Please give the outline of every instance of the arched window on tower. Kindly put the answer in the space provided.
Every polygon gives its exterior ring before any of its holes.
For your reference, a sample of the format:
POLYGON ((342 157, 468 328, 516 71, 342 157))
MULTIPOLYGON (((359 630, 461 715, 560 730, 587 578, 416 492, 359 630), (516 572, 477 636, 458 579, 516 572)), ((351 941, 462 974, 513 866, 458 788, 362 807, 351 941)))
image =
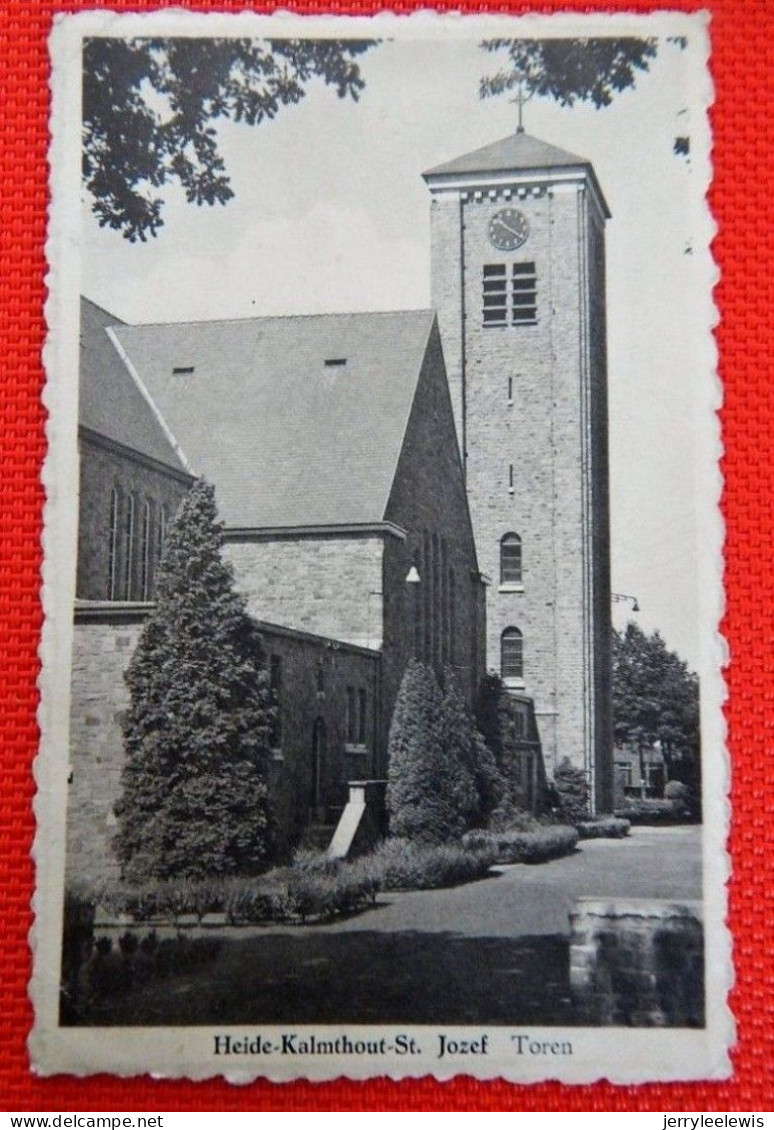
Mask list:
POLYGON ((127 498, 124 531, 124 599, 129 600, 133 599, 133 580, 135 529, 135 506, 134 497, 130 494, 127 498))
POLYGON ((514 585, 522 583, 522 539, 517 533, 509 532, 504 535, 500 542, 500 585, 514 585))
POLYGON ((524 674, 523 651, 523 638, 522 633, 517 627, 508 627, 503 632, 501 638, 501 677, 505 680, 522 680, 524 674))
POLYGON ((109 520, 108 557, 107 598, 111 601, 117 600, 117 568, 119 525, 119 497, 118 490, 114 487, 111 492, 109 520))

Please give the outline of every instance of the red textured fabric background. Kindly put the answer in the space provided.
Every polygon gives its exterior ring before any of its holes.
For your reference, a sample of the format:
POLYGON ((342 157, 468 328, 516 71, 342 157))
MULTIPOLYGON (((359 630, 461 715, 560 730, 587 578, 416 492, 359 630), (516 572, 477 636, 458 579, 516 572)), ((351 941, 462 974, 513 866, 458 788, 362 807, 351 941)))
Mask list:
MULTIPOLYGON (((33 1015, 25 992, 31 966, 27 942, 34 875, 29 853, 33 835, 31 763, 35 754, 37 649, 41 624, 39 581, 42 492, 37 478, 44 453, 44 415, 41 405, 47 167, 48 65, 46 41, 53 15, 99 4, 0 0, 2 83, 0 334, 3 422, 0 432, 0 977, 0 1103, 3 1110, 481 1110, 706 1110, 770 1110, 774 1105, 774 962, 769 932, 774 916, 772 824, 766 811, 773 791, 766 739, 772 737, 772 581, 774 574, 771 468, 774 422, 771 364, 774 341, 771 250, 774 243, 774 192, 770 185, 774 132, 774 5, 768 0, 715 0, 710 3, 716 102, 713 110, 715 179, 710 201, 720 229, 713 249, 724 276, 715 294, 723 317, 717 333, 726 402, 723 410, 727 584, 725 631, 730 647, 728 723, 733 772, 730 913, 738 982, 731 999, 739 1030, 732 1081, 633 1087, 483 1084, 464 1077, 443 1085, 428 1078, 419 1081, 276 1085, 260 1082, 239 1089, 218 1081, 197 1084, 99 1076, 83 1081, 62 1077, 38 1079, 30 1073, 25 1043, 33 1015)), ((660 5, 633 0, 598 3, 462 2, 435 6, 482 11, 650 10, 660 5)), ((300 11, 368 13, 380 7, 365 0, 334 0, 330 3, 282 4, 300 11)), ((242 10, 245 0, 212 4, 191 0, 177 0, 177 6, 201 10, 242 10)), ((106 1, 101 6, 119 11, 164 7, 164 3, 106 1)), ((662 6, 696 11, 702 4, 675 1, 662 6)), ((409 0, 392 5, 399 12, 422 6, 409 0)))

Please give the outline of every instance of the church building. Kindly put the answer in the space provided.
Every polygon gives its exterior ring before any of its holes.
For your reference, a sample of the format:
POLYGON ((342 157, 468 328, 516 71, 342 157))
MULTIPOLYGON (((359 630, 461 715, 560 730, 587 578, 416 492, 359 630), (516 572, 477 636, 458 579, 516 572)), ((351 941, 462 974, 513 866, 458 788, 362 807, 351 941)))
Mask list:
POLYGON ((604 230, 609 211, 590 162, 520 132, 423 174, 431 195, 432 310, 259 318, 179 324, 127 325, 85 300, 81 309, 80 508, 71 723, 71 789, 68 814, 68 868, 92 875, 116 872, 110 849, 122 762, 121 715, 127 703, 123 674, 153 601, 156 569, 170 522, 189 484, 201 475, 213 483, 236 583, 261 629, 280 710, 270 784, 286 846, 293 846, 308 823, 336 821, 350 781, 386 776, 389 725, 400 681, 411 656, 454 674, 471 706, 487 669, 501 675, 523 720, 523 802, 534 804, 541 746, 548 775, 565 756, 586 772, 596 811, 610 811, 613 803, 604 230))

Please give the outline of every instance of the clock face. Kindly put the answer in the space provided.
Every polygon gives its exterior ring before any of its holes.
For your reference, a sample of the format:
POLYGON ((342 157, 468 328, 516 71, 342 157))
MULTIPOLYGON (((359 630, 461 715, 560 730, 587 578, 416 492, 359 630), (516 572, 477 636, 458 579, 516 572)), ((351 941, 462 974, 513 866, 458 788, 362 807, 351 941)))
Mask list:
POLYGON ((525 243, 529 234, 529 226, 526 217, 518 210, 511 208, 506 208, 495 213, 490 220, 488 227, 488 233, 491 243, 499 249, 511 251, 517 249, 525 243))

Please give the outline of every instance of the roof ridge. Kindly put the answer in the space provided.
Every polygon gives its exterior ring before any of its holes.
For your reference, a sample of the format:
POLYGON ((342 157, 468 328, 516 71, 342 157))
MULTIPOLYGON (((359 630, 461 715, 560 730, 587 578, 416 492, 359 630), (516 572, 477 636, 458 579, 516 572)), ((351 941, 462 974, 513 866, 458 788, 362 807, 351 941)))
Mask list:
POLYGON ((272 321, 310 320, 321 318, 346 318, 379 317, 413 314, 423 314, 433 316, 435 312, 433 307, 424 307, 389 310, 337 311, 302 314, 297 313, 260 315, 234 318, 206 318, 175 321, 171 320, 155 322, 121 323, 121 328, 135 329, 192 326, 238 325, 272 321))

